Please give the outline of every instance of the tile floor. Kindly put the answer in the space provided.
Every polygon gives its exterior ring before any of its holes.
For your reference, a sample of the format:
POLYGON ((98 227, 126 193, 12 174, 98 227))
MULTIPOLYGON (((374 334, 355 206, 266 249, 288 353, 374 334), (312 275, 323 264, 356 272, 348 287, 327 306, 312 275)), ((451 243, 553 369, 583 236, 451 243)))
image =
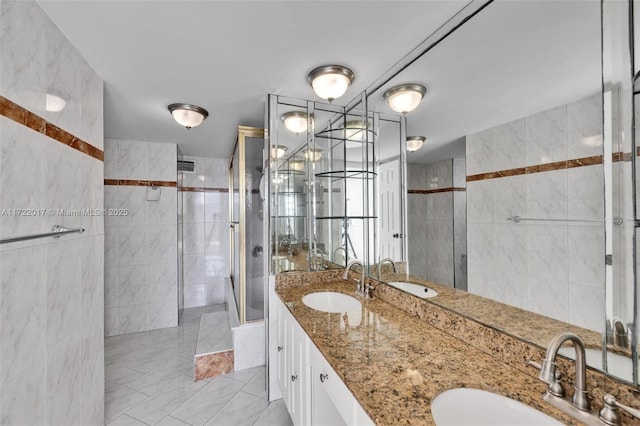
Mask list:
POLYGON ((282 400, 268 403, 266 399, 264 366, 194 382, 193 377, 193 356, 195 352, 200 315, 205 312, 214 312, 225 308, 223 304, 209 307, 184 309, 182 324, 176 327, 105 338, 105 378, 106 382, 105 405, 105 421, 108 426, 125 425, 198 426, 203 425, 261 425, 278 426, 293 425, 282 400))

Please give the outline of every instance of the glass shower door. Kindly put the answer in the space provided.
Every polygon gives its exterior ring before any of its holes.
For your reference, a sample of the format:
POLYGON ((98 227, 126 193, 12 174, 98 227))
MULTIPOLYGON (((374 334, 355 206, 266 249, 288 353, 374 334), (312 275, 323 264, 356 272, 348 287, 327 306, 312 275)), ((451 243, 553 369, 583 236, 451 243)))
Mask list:
POLYGON ((231 272, 235 299, 241 323, 264 320, 264 300, 265 278, 264 274, 263 201, 260 188, 263 172, 264 130, 241 126, 238 129, 238 138, 230 168, 231 216, 231 272))

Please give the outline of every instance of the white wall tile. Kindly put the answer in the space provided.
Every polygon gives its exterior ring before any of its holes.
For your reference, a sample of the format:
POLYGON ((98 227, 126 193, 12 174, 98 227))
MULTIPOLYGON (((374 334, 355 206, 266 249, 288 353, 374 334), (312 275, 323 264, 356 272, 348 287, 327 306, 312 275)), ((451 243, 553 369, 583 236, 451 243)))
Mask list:
POLYGON ((184 224, 191 223, 200 223, 204 222, 204 192, 185 192, 183 195, 183 220, 184 224))
POLYGON ((105 267, 104 292, 104 303, 106 308, 113 307, 119 307, 119 294, 120 296, 119 283, 118 273, 119 267, 117 266, 112 266, 108 267, 105 267))
POLYGON ((149 224, 177 224, 177 189, 170 187, 163 187, 159 189, 161 193, 159 201, 147 202, 149 215, 149 224))
POLYGON ((178 320, 177 301, 171 300, 167 302, 151 303, 149 306, 149 328, 152 329, 164 328, 177 326, 178 320))
POLYGON ((149 246, 149 263, 163 263, 176 262, 177 256, 177 229, 176 225, 153 225, 148 228, 149 232, 148 236, 149 246))
POLYGON ((204 284, 198 285, 187 285, 185 281, 184 292, 184 307, 187 308, 193 307, 204 306, 206 302, 206 287, 204 284))
POLYGON ((184 279, 185 287, 191 285, 203 285, 205 282, 204 273, 205 275, 205 259, 204 255, 200 254, 196 254, 192 255, 184 255, 184 279))
POLYGON ((104 144, 104 179, 118 179, 118 140, 114 139, 105 139, 104 144))
POLYGON ((497 300, 510 305, 518 307, 523 309, 527 309, 527 275, 524 274, 496 269, 495 272, 495 281, 494 294, 497 298, 497 300))
POLYGON ((61 239, 53 243, 47 244, 47 315, 46 319, 47 325, 47 349, 50 350, 65 337, 72 333, 81 323, 81 294, 80 279, 81 275, 80 246, 75 240, 61 239))
POLYGON ((534 275, 558 281, 566 282, 568 279, 568 257, 567 226, 532 225, 527 225, 527 274, 534 275))
POLYGON ((427 187, 419 189, 429 189, 448 188, 453 186, 453 165, 452 160, 445 160, 427 166, 427 187))
POLYGON ((481 181, 477 181, 469 182, 467 188, 467 221, 470 223, 493 223, 494 217, 494 184, 493 180, 485 180, 481 181))
POLYGON ((468 245, 467 250, 468 262, 471 263, 481 264, 489 266, 493 266, 496 253, 494 238, 494 224, 487 224, 467 223, 467 231, 468 245))
MULTIPOLYGON (((0 394, 0 422, 4 425, 13 425, 28 424, 32 425, 45 424, 45 365, 44 352, 39 352, 34 359, 33 364, 19 371, 13 379, 3 384, 0 394)), ((2 2, 1 6, 7 2, 2 2)))
POLYGON ((148 269, 146 264, 139 265, 121 266, 119 270, 119 287, 120 291, 119 302, 120 307, 131 305, 139 305, 149 302, 149 292, 148 269))
POLYGON ((0 50, 3 59, 0 63, 0 89, 4 96, 18 103, 29 110, 42 115, 45 110, 46 75, 45 38, 45 16, 36 2, 4 1, 0 5, 0 15, 2 19, 0 23, 0 50))
POLYGON ((605 254, 604 243, 604 231, 602 227, 582 226, 568 226, 568 274, 570 282, 598 288, 604 288, 604 258, 605 254))
POLYGON ((489 129, 470 135, 466 136, 466 169, 467 176, 493 171, 495 170, 494 163, 493 140, 493 129, 489 129))
POLYGON ((569 301, 569 322, 576 325, 592 330, 598 333, 603 333, 605 329, 605 292, 604 287, 597 288, 571 283, 569 289, 570 294, 569 301))
POLYGON ((204 172, 205 178, 205 187, 210 188, 228 188, 228 170, 229 166, 228 159, 220 158, 207 158, 200 164, 203 164, 205 168, 204 172))
POLYGON ((204 253, 205 224, 201 222, 202 223, 185 223, 183 226, 183 240, 184 254, 187 255, 204 253))
POLYGON ((504 170, 524 167, 526 155, 524 136, 525 119, 519 119, 493 128, 493 154, 494 152, 493 164, 494 170, 504 170))
POLYGON ((527 191, 526 180, 527 178, 524 174, 519 176, 512 176, 494 179, 494 207, 493 211, 494 215, 494 223, 511 223, 507 218, 515 216, 527 217, 527 191))
POLYGON ((562 106, 549 110, 527 117, 525 121, 526 147, 526 165, 534 165, 567 160, 566 137, 566 106, 562 106))
POLYGON ((598 94, 569 104, 567 106, 567 141, 568 159, 572 159, 598 155, 602 155, 603 151, 602 143, 603 143, 602 117, 603 112, 602 107, 602 97, 599 92, 598 94))
POLYGON ((42 285, 46 276, 46 246, 41 245, 35 247, 13 250, 0 253, 0 295, 0 309, 2 313, 2 320, 0 326, 0 385, 4 385, 17 376, 21 370, 35 366, 35 359, 44 352, 46 316, 46 286, 42 285))
POLYGON ((172 181, 177 181, 177 147, 175 144, 161 143, 148 143, 149 157, 149 180, 172 181))
POLYGON ((493 252, 494 258, 494 264, 497 269, 523 274, 527 274, 527 231, 526 227, 519 224, 496 224, 494 227, 494 237, 495 251, 493 252))
POLYGON ((149 303, 136 305, 126 306, 119 308, 119 334, 125 334, 147 330, 149 322, 149 303))
POLYGON ((205 209, 204 213, 205 217, 205 222, 222 222, 229 223, 229 194, 220 192, 206 192, 204 196, 205 209))
POLYGON ((118 218, 118 224, 122 226, 141 225, 149 225, 149 206, 150 202, 146 201, 146 187, 138 186, 118 186, 118 209, 122 209, 126 210, 125 214, 119 215, 118 218))
MULTIPOLYGON (((8 119, 1 117, 0 122, 2 129, 2 137, 0 141, 0 179, 2 183, 2 191, 0 191, 0 204, 3 210, 22 209, 39 212, 47 207, 46 147, 48 143, 44 136, 31 130, 27 129, 8 119)), ((23 215, 19 213, 9 214, 0 216, 0 236, 9 237, 43 232, 47 227, 47 218, 42 214, 30 215, 23 215)), ((20 246, 37 244, 37 242, 19 243, 20 246)))
POLYGON ((177 264, 175 261, 170 263, 156 264, 149 265, 149 275, 150 297, 150 301, 156 303, 161 302, 174 301, 177 307, 177 264))
POLYGON ((567 170, 558 170, 539 173, 530 174, 526 176, 527 194, 527 215, 529 218, 542 219, 567 219, 567 170))
POLYGON ((118 169, 119 179, 140 180, 149 180, 149 153, 148 142, 127 140, 118 140, 118 169))
POLYGON ((569 285, 565 282, 552 280, 531 274, 528 275, 528 309, 541 314, 558 320, 567 322, 569 319, 569 285))
POLYGON ((120 334, 119 319, 119 307, 115 307, 113 308, 105 308, 105 332, 104 330, 105 337, 112 336, 120 334))
POLYGON ((567 170, 568 182, 568 218, 574 220, 604 220, 604 186, 603 167, 599 165, 590 166, 580 167, 567 170))
POLYGON ((47 351, 46 366, 46 400, 45 423, 54 425, 63 424, 79 424, 80 420, 81 401, 76 392, 80 389, 80 357, 80 342, 79 335, 70 334, 47 351))
POLYGON ((148 234, 148 226, 118 226, 118 257, 120 266, 129 265, 149 264, 148 234))

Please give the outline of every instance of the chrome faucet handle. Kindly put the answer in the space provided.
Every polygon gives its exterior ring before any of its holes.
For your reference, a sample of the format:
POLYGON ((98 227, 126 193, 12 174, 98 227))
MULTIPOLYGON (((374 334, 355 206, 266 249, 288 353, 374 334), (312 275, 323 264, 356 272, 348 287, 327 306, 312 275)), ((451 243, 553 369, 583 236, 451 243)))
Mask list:
MULTIPOLYGON (((566 393, 562 384, 561 380, 563 375, 562 372, 558 371, 554 368, 553 374, 554 380, 548 384, 548 390, 552 395, 560 397, 565 397, 566 393)), ((539 370, 542 370, 542 365, 539 363, 532 360, 528 360, 527 364, 539 370)))
POLYGON ((635 418, 640 419, 640 410, 620 403, 616 399, 613 395, 607 394, 604 397, 604 407, 600 410, 599 415, 600 420, 609 425, 614 426, 621 425, 621 420, 617 410, 621 409, 635 418))

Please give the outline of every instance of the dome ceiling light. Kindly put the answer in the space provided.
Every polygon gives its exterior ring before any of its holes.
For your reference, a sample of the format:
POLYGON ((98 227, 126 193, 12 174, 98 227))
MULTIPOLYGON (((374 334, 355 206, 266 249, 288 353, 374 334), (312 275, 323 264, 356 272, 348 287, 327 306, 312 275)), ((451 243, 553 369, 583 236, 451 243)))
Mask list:
POLYGON ((402 114, 406 114, 416 108, 422 100, 426 92, 426 88, 424 86, 417 84, 405 84, 396 86, 386 91, 383 96, 385 100, 391 109, 402 114))
POLYGON ((288 148, 286 146, 282 145, 276 145, 271 147, 271 155, 272 159, 278 159, 282 157, 284 155, 288 148))
POLYGON ((308 116, 306 112, 298 111, 293 111, 285 113, 281 117, 281 119, 287 129, 297 135, 307 131, 308 120, 308 116))
POLYGON ((195 105, 183 103, 173 103, 168 106, 169 110, 176 122, 188 129, 190 129, 199 125, 208 117, 208 111, 201 107, 195 105))
POLYGON ((418 150, 422 147, 426 140, 427 139, 423 136, 410 136, 406 138, 406 147, 407 151, 414 152, 418 150))
POLYGON ((323 155, 323 151, 322 149, 314 148, 308 148, 303 151, 303 156, 304 154, 305 159, 315 162, 319 161, 322 157, 323 155))
POLYGON ((314 91, 320 98, 325 99, 331 102, 344 94, 355 78, 355 74, 350 69, 340 65, 326 65, 313 69, 308 75, 307 79, 314 91))

